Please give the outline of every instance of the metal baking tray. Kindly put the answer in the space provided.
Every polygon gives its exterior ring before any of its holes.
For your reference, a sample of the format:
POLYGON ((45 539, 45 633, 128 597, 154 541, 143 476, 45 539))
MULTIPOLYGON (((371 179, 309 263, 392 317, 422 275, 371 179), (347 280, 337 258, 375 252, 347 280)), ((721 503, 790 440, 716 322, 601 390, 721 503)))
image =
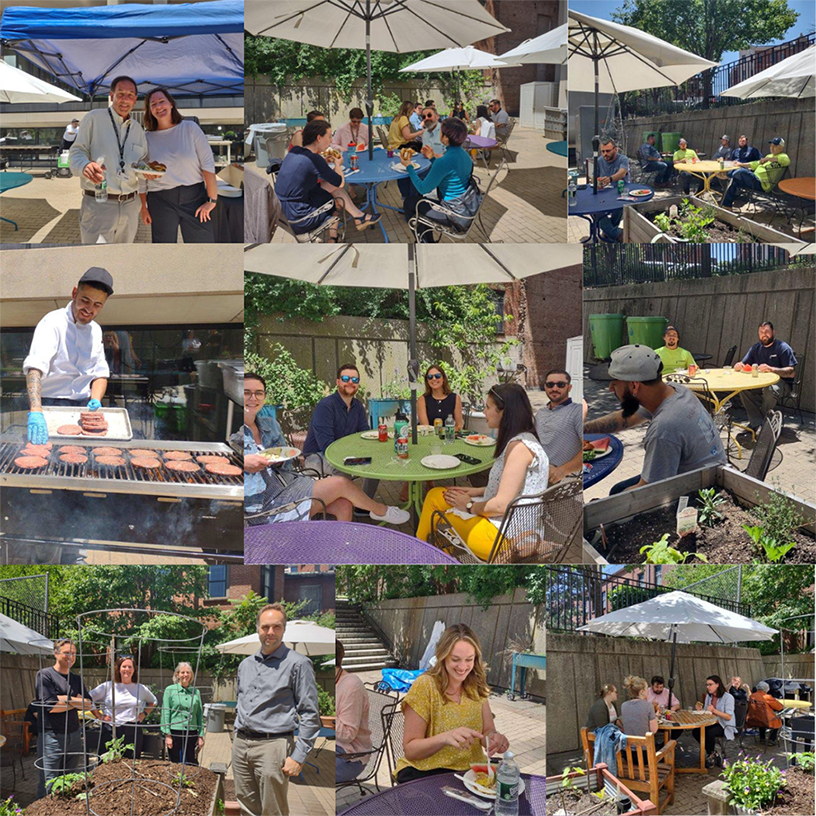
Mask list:
POLYGON ((60 426, 70 424, 78 425, 81 413, 88 410, 84 407, 64 406, 43 406, 43 412, 46 420, 49 436, 54 440, 82 440, 87 443, 91 439, 103 442, 116 440, 128 441, 134 438, 128 412, 123 408, 102 408, 95 412, 104 415, 108 422, 108 432, 105 436, 75 435, 58 435, 57 430, 60 426))

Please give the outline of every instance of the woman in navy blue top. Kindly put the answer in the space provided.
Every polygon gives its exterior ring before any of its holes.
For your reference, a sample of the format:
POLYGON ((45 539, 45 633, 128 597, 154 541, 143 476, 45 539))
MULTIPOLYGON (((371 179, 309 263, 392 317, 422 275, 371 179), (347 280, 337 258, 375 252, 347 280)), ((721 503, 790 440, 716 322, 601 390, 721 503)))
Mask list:
POLYGON ((435 419, 439 418, 444 422, 448 416, 453 416, 455 431, 460 431, 464 427, 462 401, 458 394, 452 392, 446 374, 440 365, 432 365, 426 370, 425 380, 426 384, 425 393, 417 399, 417 410, 420 423, 426 425, 433 425, 435 419))
MULTIPOLYGON (((281 202, 283 211, 296 234, 303 234, 315 229, 339 209, 346 209, 356 221, 356 230, 363 230, 378 223, 382 215, 364 214, 353 202, 345 186, 342 155, 330 165, 321 154, 331 146, 332 132, 330 124, 324 120, 314 120, 304 127, 302 136, 303 146, 293 146, 282 162, 275 186, 275 191, 281 202), (334 209, 318 214, 312 213, 333 199, 335 203, 334 209)), ((330 228, 330 241, 336 242, 336 229, 330 228)))

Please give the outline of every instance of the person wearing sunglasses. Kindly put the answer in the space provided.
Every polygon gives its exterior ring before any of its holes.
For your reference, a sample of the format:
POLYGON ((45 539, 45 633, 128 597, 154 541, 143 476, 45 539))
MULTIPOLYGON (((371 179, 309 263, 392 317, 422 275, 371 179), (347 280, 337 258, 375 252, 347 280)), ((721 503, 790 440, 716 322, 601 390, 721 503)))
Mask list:
POLYGON ((416 536, 426 542, 431 532, 434 513, 440 512, 466 544, 471 553, 481 560, 488 560, 505 512, 512 501, 520 496, 540 495, 547 489, 549 465, 548 457, 537 436, 531 403, 523 387, 515 382, 492 387, 486 396, 484 413, 489 428, 498 431, 494 454, 495 460, 490 470, 487 486, 466 488, 457 486, 432 488, 426 495, 416 536))
POLYGON ((572 389, 571 378, 567 371, 559 369, 551 369, 545 376, 544 389, 549 402, 536 413, 536 427, 539 439, 550 461, 549 483, 553 484, 560 481, 568 474, 581 472, 583 461, 582 445, 583 439, 583 406, 572 401, 570 394, 572 389))
POLYGON ((427 425, 433 425, 436 419, 441 419, 443 423, 449 416, 453 416, 455 429, 458 433, 464 426, 462 404, 460 396, 451 390, 447 376, 440 365, 431 365, 427 370, 425 376, 425 392, 417 399, 417 411, 420 424, 427 425))
POLYGON ((422 148, 421 152, 424 157, 430 160, 441 157, 446 152, 446 145, 442 142, 441 137, 440 119, 438 111, 433 107, 426 107, 423 111, 423 123, 422 148))

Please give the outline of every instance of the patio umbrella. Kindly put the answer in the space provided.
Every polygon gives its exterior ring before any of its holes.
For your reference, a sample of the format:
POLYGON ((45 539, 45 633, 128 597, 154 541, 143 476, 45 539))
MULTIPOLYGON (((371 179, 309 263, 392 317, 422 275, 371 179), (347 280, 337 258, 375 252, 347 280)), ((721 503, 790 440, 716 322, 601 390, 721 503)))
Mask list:
MULTIPOLYGON (((457 0, 453 3, 436 0, 275 0, 274 4, 266 0, 245 0, 245 29, 251 34, 269 36, 327 48, 366 49, 366 105, 369 122, 373 127, 371 50, 379 50, 399 53, 469 45, 509 30, 490 15, 477 0, 457 0)), ((373 157, 373 141, 369 139, 369 158, 373 157)))
POLYGON ((53 655, 53 642, 42 635, 19 622, 5 615, 0 614, 0 651, 28 655, 53 655))
POLYGON ((567 23, 535 38, 527 40, 518 46, 499 56, 498 59, 509 62, 523 64, 565 64, 567 60, 567 23))
POLYGON ((668 681, 670 693, 673 688, 676 644, 694 642, 733 643, 771 640, 777 631, 756 621, 684 592, 676 591, 659 595, 647 601, 620 609, 594 619, 576 630, 619 637, 643 637, 662 640, 672 640, 670 671, 668 681))
POLYGON ((467 46, 463 48, 450 48, 433 55, 401 69, 400 72, 446 72, 455 71, 457 79, 457 98, 461 101, 460 78, 460 71, 465 70, 481 70, 516 66, 521 64, 517 61, 504 61, 489 53, 477 49, 472 46, 467 46))
POLYGON ((816 243, 779 243, 772 245, 788 251, 790 257, 795 257, 799 255, 816 255, 816 243))
POLYGON ((407 289, 409 294, 409 380, 411 387, 412 438, 417 443, 416 383, 419 363, 416 346, 416 314, 415 291, 420 288, 487 283, 508 283, 535 275, 581 263, 582 247, 577 244, 550 244, 544 254, 536 244, 476 244, 338 245, 255 244, 245 247, 245 271, 300 280, 319 285, 354 286, 399 289, 407 289))
POLYGON ((61 104, 68 101, 81 102, 80 98, 23 71, 3 61, 0 61, 0 102, 16 104, 31 103, 52 103, 61 104))
POLYGON ((598 97, 600 93, 613 93, 650 88, 674 86, 717 64, 668 43, 654 36, 631 27, 592 17, 570 9, 568 13, 569 91, 594 91, 593 192, 597 192, 597 168, 599 129, 598 97))
MULTIPOLYGON (((335 631, 321 626, 311 621, 295 620, 288 621, 283 638, 284 644, 293 650, 308 656, 317 656, 335 653, 335 631)), ((233 654, 253 655, 260 649, 258 634, 253 634, 215 646, 220 653, 233 654)))
POLYGON ((781 61, 753 76, 721 92, 720 96, 736 97, 744 99, 767 97, 786 97, 803 98, 816 96, 816 44, 781 61))

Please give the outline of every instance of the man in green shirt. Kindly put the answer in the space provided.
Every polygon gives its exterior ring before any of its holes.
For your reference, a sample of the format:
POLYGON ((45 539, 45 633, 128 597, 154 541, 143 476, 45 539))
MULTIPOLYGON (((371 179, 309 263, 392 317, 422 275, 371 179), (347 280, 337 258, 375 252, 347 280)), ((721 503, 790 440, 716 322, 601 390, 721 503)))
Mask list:
POLYGON ((687 370, 689 365, 696 364, 691 353, 685 349, 679 346, 679 333, 675 326, 668 325, 663 336, 665 346, 655 349, 663 364, 663 373, 672 373, 678 370, 687 370))
POLYGON ((682 184, 684 192, 687 196, 690 192, 690 186, 693 178, 696 185, 695 193, 703 187, 703 180, 693 176, 690 173, 682 172, 682 167, 686 164, 690 164, 694 161, 700 161, 695 151, 688 148, 687 142, 683 137, 679 141, 679 148, 673 155, 673 163, 679 174, 682 184))
POLYGON ((781 178, 790 163, 790 158, 785 152, 785 141, 780 137, 776 137, 769 141, 771 152, 760 160, 746 163, 738 163, 738 168, 730 172, 731 183, 725 193, 721 206, 725 208, 730 208, 741 187, 769 192, 781 178))

